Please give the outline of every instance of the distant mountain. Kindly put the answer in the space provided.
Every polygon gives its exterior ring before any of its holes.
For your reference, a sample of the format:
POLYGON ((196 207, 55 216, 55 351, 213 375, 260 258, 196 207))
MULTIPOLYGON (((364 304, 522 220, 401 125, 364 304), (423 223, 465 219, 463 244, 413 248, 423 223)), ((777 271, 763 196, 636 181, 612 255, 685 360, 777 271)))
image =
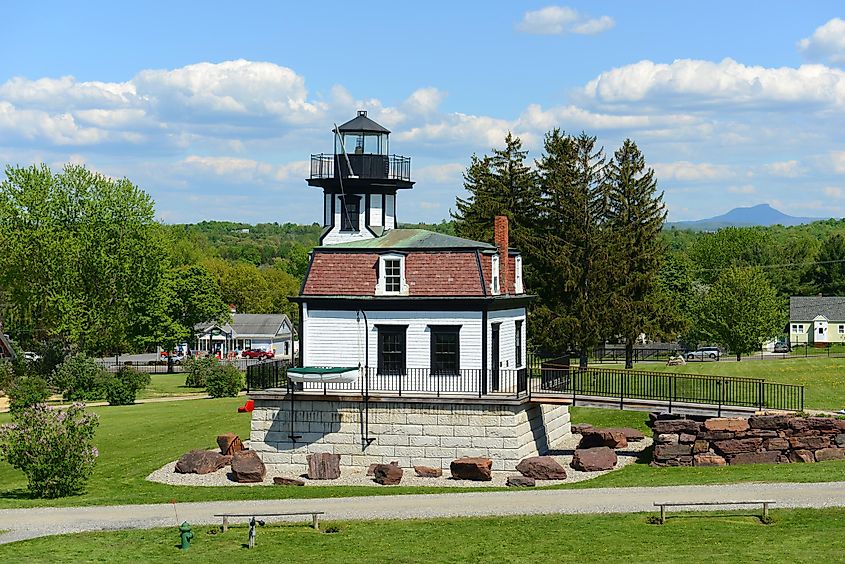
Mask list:
POLYGON ((741 207, 735 208, 724 214, 710 218, 692 221, 670 222, 666 224, 667 228, 702 230, 715 230, 720 228, 732 226, 736 227, 747 226, 768 226, 778 224, 788 226, 810 223, 828 218, 812 217, 799 217, 791 216, 773 208, 768 204, 760 204, 749 207, 741 207))

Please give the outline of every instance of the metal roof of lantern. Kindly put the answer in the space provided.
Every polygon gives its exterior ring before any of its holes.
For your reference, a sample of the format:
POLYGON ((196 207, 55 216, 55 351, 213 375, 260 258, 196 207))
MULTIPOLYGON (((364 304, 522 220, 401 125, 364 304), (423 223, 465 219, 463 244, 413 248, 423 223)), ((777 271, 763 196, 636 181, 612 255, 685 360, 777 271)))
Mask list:
POLYGON ((344 132, 358 132, 381 133, 390 133, 390 131, 366 116, 368 111, 364 110, 359 110, 357 116, 351 120, 343 124, 338 127, 339 131, 344 132))

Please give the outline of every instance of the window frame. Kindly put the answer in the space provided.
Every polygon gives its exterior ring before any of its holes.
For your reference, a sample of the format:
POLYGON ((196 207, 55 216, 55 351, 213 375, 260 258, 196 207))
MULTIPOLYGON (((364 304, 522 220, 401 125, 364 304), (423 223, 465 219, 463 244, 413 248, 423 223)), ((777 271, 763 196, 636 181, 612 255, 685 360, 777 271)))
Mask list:
POLYGON ((515 348, 514 350, 515 368, 521 368, 523 365, 523 339, 522 337, 524 321, 523 319, 518 319, 514 321, 514 328, 515 332, 514 337, 515 348))
POLYGON ((430 335, 430 358, 429 369, 432 376, 460 376, 460 337, 461 325, 429 325, 430 335), (454 364, 454 368, 439 369, 436 363, 441 362, 437 358, 437 338, 441 335, 454 335, 455 339, 454 364))
POLYGON ((379 256, 376 289, 376 295, 394 296, 409 295, 409 287, 406 280, 405 273, 405 255, 398 253, 386 253, 379 256), (388 291, 387 286, 387 262, 396 260, 399 264, 399 291, 388 291))
POLYGON ((361 197, 354 195, 346 195, 344 196, 339 196, 340 204, 340 232, 352 233, 360 231, 361 197), (354 201, 356 213, 352 215, 347 208, 347 203, 353 203, 354 201))
POLYGON ((491 259, 491 282, 490 287, 492 295, 498 295, 501 293, 500 282, 500 260, 498 254, 494 254, 491 259))
POLYGON ((408 325, 377 324, 377 374, 390 376, 403 375, 407 374, 407 331, 408 325), (401 350, 399 353, 401 356, 401 367, 397 370, 388 370, 385 368, 384 341, 386 336, 400 336, 401 350))
POLYGON ((524 293, 523 276, 523 271, 522 273, 523 265, 522 256, 517 254, 514 258, 514 293, 520 294, 524 293))

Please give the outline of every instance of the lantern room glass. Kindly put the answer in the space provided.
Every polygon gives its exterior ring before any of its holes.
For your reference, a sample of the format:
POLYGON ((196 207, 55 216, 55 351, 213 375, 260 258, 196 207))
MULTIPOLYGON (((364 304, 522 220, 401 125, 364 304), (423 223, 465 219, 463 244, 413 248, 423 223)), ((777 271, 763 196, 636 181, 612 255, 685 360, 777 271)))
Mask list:
MULTIPOLYGON (((350 132, 343 132, 341 135, 343 147, 348 155, 361 154, 388 155, 388 134, 384 133, 350 132)), ((340 146, 336 146, 336 154, 341 154, 343 151, 340 146)))

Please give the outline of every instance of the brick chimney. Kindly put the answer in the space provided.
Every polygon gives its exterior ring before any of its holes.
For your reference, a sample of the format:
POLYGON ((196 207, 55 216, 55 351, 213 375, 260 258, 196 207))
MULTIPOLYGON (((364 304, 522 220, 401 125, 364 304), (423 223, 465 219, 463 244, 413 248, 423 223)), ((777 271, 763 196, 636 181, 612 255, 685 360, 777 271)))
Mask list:
POLYGON ((510 292, 510 280, 509 239, 509 229, 508 218, 505 216, 496 216, 494 220, 494 240, 498 249, 500 270, 500 283, 501 293, 505 294, 510 292))

